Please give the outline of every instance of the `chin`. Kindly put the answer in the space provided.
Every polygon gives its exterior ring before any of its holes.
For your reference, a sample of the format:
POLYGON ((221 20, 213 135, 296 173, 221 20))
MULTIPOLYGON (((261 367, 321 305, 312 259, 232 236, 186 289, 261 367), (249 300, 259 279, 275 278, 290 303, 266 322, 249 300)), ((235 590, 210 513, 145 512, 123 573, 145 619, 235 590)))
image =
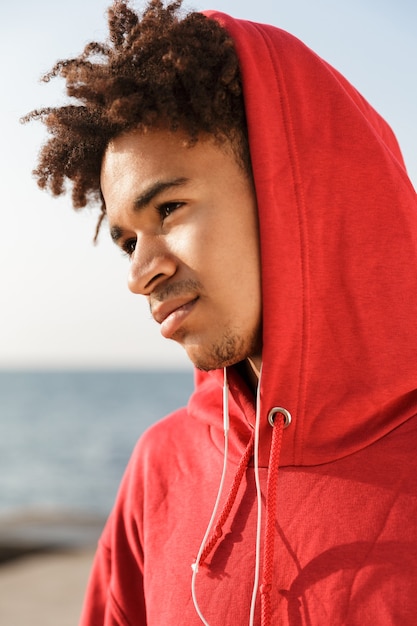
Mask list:
POLYGON ((243 361, 251 355, 256 353, 259 340, 259 334, 258 329, 248 338, 243 338, 241 334, 228 329, 220 336, 211 341, 193 342, 190 336, 183 336, 179 342, 185 350, 189 358, 196 368, 203 371, 209 371, 231 366, 243 361))
MULTIPOLYGON (((218 347, 214 346, 213 350, 203 352, 194 346, 192 348, 186 349, 187 355, 195 367, 200 370, 206 372, 234 365, 246 359, 250 352, 242 351, 233 351, 233 354, 230 350, 225 353, 225 351, 219 351, 218 347)), ((223 343, 222 346, 224 348, 223 343)))

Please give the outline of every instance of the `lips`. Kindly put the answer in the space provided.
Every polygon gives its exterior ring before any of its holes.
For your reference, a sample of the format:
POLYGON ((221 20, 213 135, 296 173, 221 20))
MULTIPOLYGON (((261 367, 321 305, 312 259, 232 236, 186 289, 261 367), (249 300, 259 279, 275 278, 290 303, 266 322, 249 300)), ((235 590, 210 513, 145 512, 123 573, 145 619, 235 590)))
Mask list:
POLYGON ((188 297, 176 298, 171 299, 151 307, 153 317, 160 326, 161 333, 164 337, 169 338, 176 332, 183 322, 193 309, 199 298, 194 297, 192 298, 188 297))

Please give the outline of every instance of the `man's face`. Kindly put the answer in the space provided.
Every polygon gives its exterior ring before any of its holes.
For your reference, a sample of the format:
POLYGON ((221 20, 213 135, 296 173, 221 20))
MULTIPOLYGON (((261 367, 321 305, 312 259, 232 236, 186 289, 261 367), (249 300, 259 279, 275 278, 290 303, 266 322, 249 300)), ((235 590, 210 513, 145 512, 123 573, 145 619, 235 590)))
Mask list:
POLYGON ((114 139, 107 148, 102 166, 101 185, 113 240, 130 256, 129 288, 133 292, 147 297, 153 317, 160 325, 161 334, 182 344, 193 364, 205 371, 236 363, 250 356, 259 366, 261 358, 261 293, 259 244, 256 200, 251 180, 238 162, 229 144, 219 145, 209 138, 200 138, 194 146, 188 147, 184 134, 160 130, 146 132, 132 131, 114 139))

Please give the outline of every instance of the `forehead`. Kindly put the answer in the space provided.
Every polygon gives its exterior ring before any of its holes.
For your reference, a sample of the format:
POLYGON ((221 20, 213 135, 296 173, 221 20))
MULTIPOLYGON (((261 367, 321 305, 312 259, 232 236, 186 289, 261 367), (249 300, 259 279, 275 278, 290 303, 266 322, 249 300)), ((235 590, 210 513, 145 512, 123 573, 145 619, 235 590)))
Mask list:
POLYGON ((220 144, 211 136, 200 136, 195 143, 191 143, 189 136, 180 131, 154 130, 144 132, 135 130, 123 134, 112 140, 106 149, 101 168, 101 187, 107 210, 114 204, 114 200, 122 194, 143 194, 150 185, 157 185, 167 180, 181 179, 215 185, 215 177, 226 171, 236 176, 237 171, 242 177, 246 174, 238 163, 231 143, 226 140, 220 144))
POLYGON ((177 158, 182 158, 200 151, 220 151, 225 155, 234 155, 232 142, 226 139, 220 141, 211 135, 201 134, 193 140, 184 130, 172 131, 164 129, 148 129, 143 131, 134 129, 117 136, 109 142, 105 151, 102 163, 101 176, 106 168, 108 161, 118 159, 131 160, 157 158, 163 163, 171 158, 172 154, 176 152, 177 158))

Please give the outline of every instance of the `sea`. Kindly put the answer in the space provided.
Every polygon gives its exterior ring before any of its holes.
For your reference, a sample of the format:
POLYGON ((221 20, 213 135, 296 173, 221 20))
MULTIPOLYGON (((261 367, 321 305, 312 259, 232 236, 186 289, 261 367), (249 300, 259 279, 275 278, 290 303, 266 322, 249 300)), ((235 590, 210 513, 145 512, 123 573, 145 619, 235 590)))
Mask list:
POLYGON ((136 441, 150 425, 172 411, 185 404, 193 388, 193 375, 191 371, 166 370, 138 371, 66 371, 0 371, 0 516, 40 512, 46 515, 59 512, 82 516, 94 515, 105 520, 112 507, 120 481, 136 441))

